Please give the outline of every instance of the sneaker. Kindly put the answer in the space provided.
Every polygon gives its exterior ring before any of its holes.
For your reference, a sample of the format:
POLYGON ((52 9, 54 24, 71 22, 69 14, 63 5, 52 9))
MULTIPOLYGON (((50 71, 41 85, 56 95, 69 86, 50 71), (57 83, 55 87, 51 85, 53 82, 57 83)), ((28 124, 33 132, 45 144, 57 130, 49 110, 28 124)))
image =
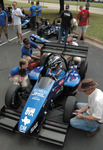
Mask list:
POLYGON ((100 131, 100 127, 99 127, 93 132, 86 132, 86 136, 88 137, 91 137, 95 135, 100 131))
POLYGON ((23 45, 23 42, 20 42, 20 45, 23 45))
POLYGON ((20 43, 20 40, 19 40, 17 41, 16 42, 16 43, 20 43))

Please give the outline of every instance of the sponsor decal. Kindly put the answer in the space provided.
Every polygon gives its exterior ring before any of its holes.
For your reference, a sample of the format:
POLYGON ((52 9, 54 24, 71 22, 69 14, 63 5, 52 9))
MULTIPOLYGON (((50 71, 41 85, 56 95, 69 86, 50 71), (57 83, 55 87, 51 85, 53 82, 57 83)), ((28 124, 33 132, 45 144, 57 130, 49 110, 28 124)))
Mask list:
POLYGON ((55 92, 57 92, 59 90, 59 86, 56 90, 55 88, 55 92))
POLYGON ((25 133, 25 132, 27 128, 27 126, 25 126, 21 125, 19 131, 25 133))
POLYGON ((75 80, 75 77, 72 77, 71 80, 75 80))
POLYGON ((64 81, 64 79, 63 79, 59 81, 59 85, 62 85, 64 81))
POLYGON ((36 124, 31 128, 30 133, 32 133, 38 126, 38 122, 36 122, 36 124))
POLYGON ((34 108, 28 107, 25 112, 25 115, 32 116, 32 118, 34 114, 36 109, 34 108))
POLYGON ((47 95, 47 91, 46 90, 38 89, 34 89, 33 93, 31 94, 37 96, 44 98, 45 96, 46 93, 47 95))
POLYGON ((37 73, 37 70, 35 70, 34 75, 37 73))
POLYGON ((28 117, 26 115, 24 119, 22 119, 22 122, 24 122, 24 126, 25 126, 30 123, 30 119, 26 118, 28 117))
POLYGON ((36 96, 32 97, 33 101, 34 100, 40 101, 40 98, 36 96))

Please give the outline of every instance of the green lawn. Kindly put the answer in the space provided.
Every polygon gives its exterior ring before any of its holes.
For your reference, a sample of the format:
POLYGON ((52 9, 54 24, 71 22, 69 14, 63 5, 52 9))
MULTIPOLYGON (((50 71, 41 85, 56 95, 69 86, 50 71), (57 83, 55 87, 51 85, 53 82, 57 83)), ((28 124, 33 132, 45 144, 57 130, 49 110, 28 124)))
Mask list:
MULTIPOLYGON (((90 16, 91 14, 90 21, 90 25, 87 31, 87 36, 89 36, 103 41, 103 15, 102 15, 91 13, 90 16)), ((43 9, 42 13, 42 17, 49 18, 51 21, 51 23, 54 19, 55 18, 59 16, 59 10, 53 10, 43 9)), ((18 7, 29 7, 30 5, 31 4, 18 3, 18 7)), ((47 1, 52 2, 50 1, 54 2, 58 2, 58 0, 41 0, 41 2, 47 1)), ((76 18, 78 12, 76 11, 72 11, 73 13, 74 18, 76 18)), ((5 3, 7 3, 11 4, 12 2, 8 0, 4 0, 5 3)), ((101 5, 103 5, 102 3, 101 5)))

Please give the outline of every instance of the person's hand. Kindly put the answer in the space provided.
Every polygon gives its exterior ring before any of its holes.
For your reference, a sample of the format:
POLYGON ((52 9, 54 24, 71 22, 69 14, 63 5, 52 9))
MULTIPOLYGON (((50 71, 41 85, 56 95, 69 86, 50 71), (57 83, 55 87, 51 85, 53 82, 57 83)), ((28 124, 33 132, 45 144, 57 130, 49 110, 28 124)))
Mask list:
POLYGON ((12 26, 14 26, 14 23, 12 23, 12 26))
POLYGON ((74 111, 74 112, 79 114, 80 112, 81 114, 81 110, 79 109, 77 110, 74 111))
POLYGON ((7 22, 6 27, 8 27, 8 23, 7 22))
POLYGON ((18 81, 18 82, 22 82, 23 81, 23 77, 19 76, 18 81))
POLYGON ((81 118, 83 118, 83 115, 80 113, 79 113, 75 116, 80 119, 81 118))

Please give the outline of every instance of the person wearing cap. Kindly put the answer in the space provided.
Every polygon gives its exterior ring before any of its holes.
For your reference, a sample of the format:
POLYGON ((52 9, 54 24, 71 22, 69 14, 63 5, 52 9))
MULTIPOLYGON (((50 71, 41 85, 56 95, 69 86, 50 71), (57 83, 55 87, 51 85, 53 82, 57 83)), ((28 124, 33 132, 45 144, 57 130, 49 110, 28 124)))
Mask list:
POLYGON ((61 27, 59 32, 58 43, 61 43, 61 39, 63 31, 65 31, 65 37, 64 41, 65 45, 67 42, 67 38, 70 31, 71 26, 73 26, 73 16, 72 12, 69 11, 69 5, 67 4, 65 8, 66 9, 62 11, 60 15, 60 17, 61 27))
POLYGON ((41 47, 37 44, 31 41, 30 42, 28 38, 24 38, 23 40, 23 44, 24 44, 21 49, 21 58, 23 58, 27 60, 29 62, 33 59, 40 59, 41 51, 41 47), (33 53, 33 48, 38 48, 39 52, 36 57, 35 55, 34 57, 33 53))
POLYGON ((84 92, 87 96, 88 94, 88 103, 77 103, 77 107, 78 109, 74 111, 76 113, 76 117, 72 118, 70 121, 71 126, 77 128, 77 129, 81 129, 87 131, 86 134, 86 136, 93 136, 98 132, 100 131, 100 126, 103 122, 103 93, 100 89, 96 88, 98 87, 98 83, 97 83, 92 79, 90 78, 86 78, 88 79, 84 79, 80 84, 78 88, 78 89, 80 92, 84 92))

